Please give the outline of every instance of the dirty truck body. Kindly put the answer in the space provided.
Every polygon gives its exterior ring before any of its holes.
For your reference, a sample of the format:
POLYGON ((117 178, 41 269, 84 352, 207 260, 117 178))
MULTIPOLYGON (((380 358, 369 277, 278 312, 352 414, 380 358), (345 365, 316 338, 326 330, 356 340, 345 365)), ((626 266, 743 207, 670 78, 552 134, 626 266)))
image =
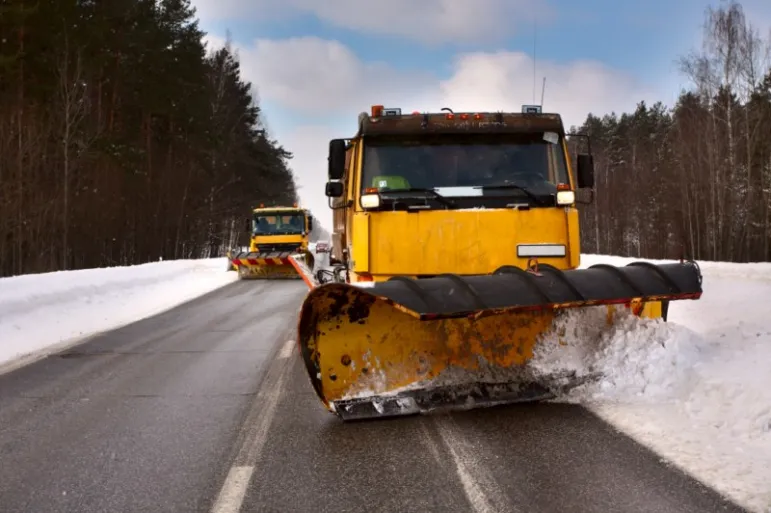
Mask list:
POLYGON ((247 251, 232 255, 231 262, 237 269, 240 279, 297 279, 301 278, 291 261, 290 256, 302 256, 313 268, 313 257, 308 247, 310 234, 313 229, 313 218, 308 210, 295 207, 262 207, 254 209, 251 218, 247 220, 247 228, 250 235, 250 245, 247 251))
POLYGON ((302 307, 298 329, 299 346, 313 387, 326 408, 346 420, 419 413, 439 408, 465 408, 552 398, 582 383, 583 377, 555 371, 543 373, 532 364, 538 351, 559 351, 565 314, 595 308, 585 319, 601 330, 622 314, 665 319, 669 301, 701 297, 701 275, 694 261, 654 266, 645 262, 619 267, 603 264, 580 270, 580 233, 577 192, 590 193, 593 186, 592 154, 577 155, 577 167, 572 167, 561 116, 523 107, 523 113, 412 113, 376 106, 359 116, 359 130, 353 138, 330 141, 327 193, 333 213, 332 256, 338 280, 313 286, 302 307))

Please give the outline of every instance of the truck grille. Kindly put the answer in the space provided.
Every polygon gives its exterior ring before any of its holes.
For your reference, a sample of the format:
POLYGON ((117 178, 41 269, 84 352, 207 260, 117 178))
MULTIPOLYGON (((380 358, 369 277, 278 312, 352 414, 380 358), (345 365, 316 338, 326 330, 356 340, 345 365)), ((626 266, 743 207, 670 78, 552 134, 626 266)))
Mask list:
POLYGON ((297 252, 300 249, 301 245, 300 243, 278 243, 274 244, 257 244, 257 250, 262 253, 272 252, 291 253, 297 252))

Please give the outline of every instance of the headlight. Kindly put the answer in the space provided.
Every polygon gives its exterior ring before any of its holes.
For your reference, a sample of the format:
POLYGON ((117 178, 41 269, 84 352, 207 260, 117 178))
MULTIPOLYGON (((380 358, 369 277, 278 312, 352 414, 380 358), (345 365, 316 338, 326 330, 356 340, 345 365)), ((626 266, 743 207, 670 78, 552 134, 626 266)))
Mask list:
POLYGON ((574 191, 558 191, 557 193, 556 200, 558 205, 569 205, 575 203, 575 195, 574 191))
POLYGON ((380 198, 378 194, 366 194, 361 196, 361 204, 362 208, 376 208, 380 206, 380 198))

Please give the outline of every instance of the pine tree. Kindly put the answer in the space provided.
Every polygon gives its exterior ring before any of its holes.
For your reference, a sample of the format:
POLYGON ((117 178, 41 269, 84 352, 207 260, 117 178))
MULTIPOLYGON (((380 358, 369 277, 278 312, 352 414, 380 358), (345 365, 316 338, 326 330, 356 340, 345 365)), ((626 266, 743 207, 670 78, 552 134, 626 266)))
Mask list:
POLYGON ((244 217, 260 202, 273 201, 291 204, 297 201, 296 186, 288 165, 291 155, 267 136, 251 85, 242 79, 239 62, 229 48, 207 53, 190 0, 22 1, 0 5, 0 109, 5 115, 0 120, 0 276, 53 270, 140 263, 155 260, 220 255, 242 230, 244 217))

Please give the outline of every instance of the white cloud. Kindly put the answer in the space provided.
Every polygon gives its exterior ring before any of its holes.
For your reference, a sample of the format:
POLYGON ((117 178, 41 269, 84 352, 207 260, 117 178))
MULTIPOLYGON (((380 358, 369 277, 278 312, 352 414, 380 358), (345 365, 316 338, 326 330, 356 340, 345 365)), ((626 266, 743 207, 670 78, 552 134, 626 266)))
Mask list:
POLYGON ((321 19, 337 26, 369 33, 400 36, 431 44, 447 42, 461 43, 494 41, 510 35, 524 24, 529 28, 535 15, 543 22, 554 14, 544 0, 479 0, 469 1, 447 0, 391 0, 387 2, 367 2, 359 0, 329 0, 323 3, 316 0, 294 0, 299 8, 309 10, 321 19))
MULTIPOLYGON (((430 110, 448 106, 456 110, 519 110, 522 104, 534 102, 533 59, 523 52, 467 53, 458 55, 453 63, 453 75, 446 81, 421 71, 411 72, 397 70, 385 63, 364 63, 344 44, 315 37, 304 37, 281 40, 257 40, 252 47, 238 49, 245 76, 256 84, 262 98, 298 112, 316 115, 354 115, 374 104, 399 106, 406 109, 430 110)), ((545 102, 547 110, 561 113, 567 124, 581 122, 588 112, 603 113, 633 108, 638 100, 655 98, 658 91, 639 83, 631 76, 595 61, 575 61, 564 63, 536 61, 535 102, 540 103, 542 77, 546 77, 545 102)))
POLYGON ((594 61, 575 61, 565 64, 537 61, 534 88, 533 59, 523 52, 465 53, 456 59, 453 76, 440 84, 442 102, 455 110, 480 111, 519 111, 522 104, 532 103, 540 104, 544 77, 546 77, 544 100, 544 110, 561 114, 566 127, 583 122, 589 112, 600 115, 614 111, 619 112, 633 108, 638 101, 655 97, 652 91, 639 84, 632 77, 594 61))
POLYGON ((200 18, 207 22, 217 20, 244 19, 275 22, 298 15, 310 14, 333 26, 372 34, 402 37, 428 44, 487 42, 499 41, 509 36, 523 26, 529 31, 535 18, 540 23, 546 23, 554 18, 556 11, 548 5, 547 0, 392 0, 385 2, 354 0, 267 0, 194 0, 200 18))
POLYGON ((299 37, 282 40, 256 40, 251 48, 239 49, 239 54, 245 74, 254 82, 263 98, 278 102, 286 107, 311 114, 332 113, 355 109, 367 105, 397 100, 416 91, 428 90, 435 79, 424 71, 407 74, 397 73, 385 63, 364 63, 347 47, 339 42, 326 40, 315 37, 299 37))
POLYGON ((279 135, 279 143, 294 154, 289 163, 295 173, 298 186, 301 206, 310 209, 314 215, 327 230, 331 232, 332 222, 332 213, 328 206, 328 200, 324 193, 327 176, 327 155, 329 139, 353 135, 349 133, 341 133, 328 126, 318 125, 303 125, 279 135))
MULTIPOLYGON (((301 201, 315 212, 327 228, 331 227, 331 216, 324 193, 328 141, 333 138, 353 135, 358 112, 369 110, 371 104, 400 107, 406 110, 436 111, 445 106, 458 110, 519 110, 523 103, 531 103, 533 96, 533 63, 531 57, 521 52, 475 53, 460 54, 454 61, 453 75, 447 79, 397 70, 386 64, 364 63, 343 44, 312 37, 275 41, 257 40, 253 46, 239 49, 245 78, 256 84, 263 102, 280 105, 306 117, 307 113, 330 118, 330 123, 295 127, 290 130, 276 130, 272 135, 296 157, 290 162, 299 182, 301 201)), ((637 83, 630 76, 592 61, 561 63, 538 60, 537 65, 537 102, 540 98, 541 76, 547 76, 545 102, 547 111, 562 113, 566 127, 581 123, 590 111, 599 115, 614 111, 629 111, 640 100, 650 101, 657 98, 656 91, 637 83)))

